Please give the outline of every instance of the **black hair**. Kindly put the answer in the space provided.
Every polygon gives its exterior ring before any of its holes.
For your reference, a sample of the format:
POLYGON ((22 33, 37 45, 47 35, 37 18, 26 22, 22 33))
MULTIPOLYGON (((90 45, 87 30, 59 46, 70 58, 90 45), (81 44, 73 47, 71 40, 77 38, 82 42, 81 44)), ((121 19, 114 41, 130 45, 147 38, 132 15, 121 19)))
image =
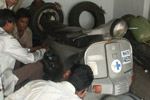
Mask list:
POLYGON ((6 22, 12 23, 10 22, 15 22, 15 15, 13 11, 8 9, 0 9, 0 27, 1 27, 5 26, 6 22))
POLYGON ((21 8, 17 10, 16 15, 16 20, 18 20, 20 18, 30 18, 30 14, 28 10, 24 8, 21 8))
POLYGON ((80 64, 75 64, 71 69, 71 74, 68 79, 67 81, 69 82, 75 87, 76 91, 81 91, 79 90, 85 89, 92 83, 93 79, 93 73, 91 69, 88 65, 80 64))
POLYGON ((50 51, 45 53, 43 59, 41 61, 43 65, 43 70, 45 74, 43 78, 46 80, 51 80, 56 82, 60 82, 62 80, 63 74, 63 67, 59 60, 59 58, 55 55, 51 53, 52 51, 51 49, 50 51))

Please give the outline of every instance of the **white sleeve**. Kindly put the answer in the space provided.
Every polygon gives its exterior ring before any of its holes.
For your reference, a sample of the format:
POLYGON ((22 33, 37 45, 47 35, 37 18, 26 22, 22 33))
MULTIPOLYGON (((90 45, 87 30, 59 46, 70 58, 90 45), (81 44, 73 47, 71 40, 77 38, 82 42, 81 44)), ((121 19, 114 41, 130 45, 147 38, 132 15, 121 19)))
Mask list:
POLYGON ((26 64, 35 62, 42 59, 44 54, 46 50, 44 48, 42 49, 37 50, 33 53, 29 53, 27 49, 28 48, 23 48, 20 44, 15 38, 12 37, 8 39, 5 41, 5 52, 6 52, 19 61, 25 63, 26 64))
POLYGON ((28 83, 24 86, 20 88, 20 89, 6 97, 4 100, 24 100, 24 99, 27 95, 27 94, 31 92, 30 89, 32 86, 33 82, 32 81, 28 83))
POLYGON ((2 76, 1 80, 2 78, 2 83, 4 84, 4 88, 5 92, 4 90, 4 95, 7 96, 15 91, 14 90, 16 84, 18 80, 18 78, 16 77, 17 76, 12 73, 12 69, 7 69, 7 70, 3 72, 2 76))

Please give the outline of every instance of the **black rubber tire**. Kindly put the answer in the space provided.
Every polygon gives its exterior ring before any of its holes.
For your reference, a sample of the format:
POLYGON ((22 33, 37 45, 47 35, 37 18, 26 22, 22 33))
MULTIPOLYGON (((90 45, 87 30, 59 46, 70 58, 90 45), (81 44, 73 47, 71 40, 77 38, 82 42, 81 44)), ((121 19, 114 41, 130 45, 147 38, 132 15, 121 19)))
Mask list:
POLYGON ((136 17, 134 15, 130 14, 126 14, 121 17, 123 20, 128 20, 130 18, 136 17))
POLYGON ((76 26, 81 27, 79 20, 80 15, 83 11, 87 11, 91 13, 94 17, 95 21, 95 23, 93 27, 94 28, 100 25, 105 23, 104 12, 101 8, 94 3, 90 2, 82 2, 80 3, 79 3, 72 8, 69 14, 68 21, 69 25, 72 26, 76 26))
POLYGON ((46 3, 42 4, 41 6, 39 6, 31 19, 30 24, 30 26, 33 32, 36 36, 41 37, 43 32, 42 27, 40 23, 40 19, 42 15, 43 11, 45 14, 45 12, 49 12, 48 10, 52 10, 50 12, 55 13, 54 14, 54 16, 52 16, 56 19, 55 20, 60 22, 63 23, 64 19, 63 13, 61 9, 60 10, 56 8, 55 4, 53 3, 46 3))

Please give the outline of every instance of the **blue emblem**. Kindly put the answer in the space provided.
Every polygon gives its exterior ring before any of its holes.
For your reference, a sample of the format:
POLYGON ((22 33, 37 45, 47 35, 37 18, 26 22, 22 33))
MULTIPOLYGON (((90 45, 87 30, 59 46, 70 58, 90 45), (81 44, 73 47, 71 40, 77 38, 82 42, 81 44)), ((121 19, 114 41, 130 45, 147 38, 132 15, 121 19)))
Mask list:
POLYGON ((116 61, 116 66, 118 71, 120 67, 121 67, 119 63, 117 62, 116 61))

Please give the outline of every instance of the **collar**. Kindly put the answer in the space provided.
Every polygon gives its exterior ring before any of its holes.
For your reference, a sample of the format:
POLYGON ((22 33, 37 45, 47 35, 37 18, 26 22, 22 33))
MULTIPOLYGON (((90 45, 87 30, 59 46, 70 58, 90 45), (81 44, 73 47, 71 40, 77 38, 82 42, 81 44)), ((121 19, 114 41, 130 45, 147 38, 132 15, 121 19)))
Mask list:
POLYGON ((5 32, 5 31, 1 26, 0 29, 0 34, 7 34, 7 32, 5 32))
POLYGON ((16 23, 15 23, 13 31, 13 33, 17 33, 18 34, 17 26, 16 23))
MULTIPOLYGON (((19 34, 17 25, 15 24, 14 26, 13 33, 15 33, 19 34)), ((23 31, 26 32, 30 31, 29 27, 25 27, 27 28, 23 31)))
POLYGON ((62 84, 66 87, 72 92, 75 93, 75 88, 72 84, 67 81, 64 81, 60 83, 62 84))

